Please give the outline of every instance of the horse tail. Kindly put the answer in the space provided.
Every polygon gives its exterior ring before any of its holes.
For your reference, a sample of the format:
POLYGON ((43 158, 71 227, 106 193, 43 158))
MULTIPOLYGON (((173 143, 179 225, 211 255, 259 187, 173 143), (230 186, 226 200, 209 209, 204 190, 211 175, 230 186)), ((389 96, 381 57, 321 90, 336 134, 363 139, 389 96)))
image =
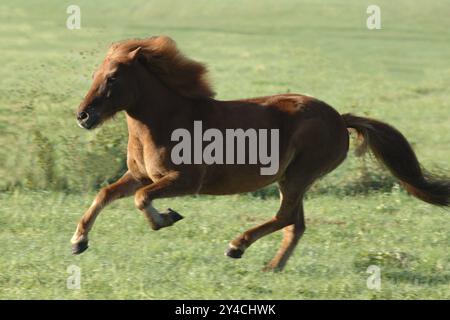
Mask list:
POLYGON ((395 176, 410 194, 430 204, 441 206, 450 206, 450 181, 448 178, 438 177, 427 172, 420 164, 411 146, 405 137, 396 129, 390 125, 373 119, 355 116, 351 114, 343 114, 342 117, 348 128, 352 128, 356 130, 359 137, 363 139, 363 143, 357 152, 362 153, 368 147, 378 160, 387 167, 390 172, 395 176))

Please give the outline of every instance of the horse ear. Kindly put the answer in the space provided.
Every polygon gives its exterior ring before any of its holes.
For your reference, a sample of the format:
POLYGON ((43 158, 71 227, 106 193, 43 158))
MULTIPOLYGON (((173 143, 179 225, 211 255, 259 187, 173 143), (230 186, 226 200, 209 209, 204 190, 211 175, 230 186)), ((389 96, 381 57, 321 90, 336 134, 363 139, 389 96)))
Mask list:
POLYGON ((130 59, 130 60, 134 60, 139 57, 139 53, 141 52, 141 47, 137 47, 135 50, 131 51, 128 55, 130 59))

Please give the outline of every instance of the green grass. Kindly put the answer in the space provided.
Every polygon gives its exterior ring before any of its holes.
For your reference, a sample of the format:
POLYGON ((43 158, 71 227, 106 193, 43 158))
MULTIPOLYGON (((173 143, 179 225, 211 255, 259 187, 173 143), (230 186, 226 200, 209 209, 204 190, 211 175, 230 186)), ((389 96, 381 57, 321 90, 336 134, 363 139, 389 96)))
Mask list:
POLYGON ((122 200, 110 206, 99 218, 91 234, 90 248, 80 256, 71 256, 69 240, 80 214, 93 195, 67 195, 60 193, 32 193, 27 195, 18 193, 3 196, 0 217, 2 252, 0 259, 0 298, 45 298, 180 299, 352 299, 450 298, 449 285, 450 280, 448 246, 450 239, 448 231, 448 214, 417 202, 401 193, 345 198, 339 201, 334 197, 324 196, 309 199, 306 206, 308 228, 297 250, 283 274, 264 273, 260 270, 276 251, 281 238, 280 233, 263 238, 252 246, 240 260, 232 260, 223 255, 229 240, 246 229, 269 218, 276 211, 278 203, 275 199, 262 200, 244 196, 210 197, 189 197, 158 201, 157 205, 162 209, 170 206, 185 215, 185 219, 172 227, 155 232, 150 229, 141 213, 134 208, 132 199, 122 200), (366 288, 367 267, 373 264, 380 265, 382 280, 380 293, 366 288), (81 290, 66 289, 67 269, 71 264, 81 267, 81 290))
POLYGON ((259 271, 276 251, 282 234, 277 233, 260 240, 238 261, 229 260, 222 255, 229 240, 248 228, 271 217, 278 210, 273 188, 256 193, 262 198, 249 195, 222 197, 190 197, 158 201, 160 208, 171 207, 187 217, 173 227, 156 232, 150 230, 130 199, 112 204, 99 218, 91 234, 91 248, 81 256, 71 257, 68 242, 81 215, 92 200, 98 187, 109 182, 123 171, 127 131, 122 116, 93 132, 82 131, 75 125, 74 112, 90 85, 92 71, 99 64, 111 42, 127 38, 165 34, 173 37, 187 55, 208 64, 219 99, 232 99, 285 92, 307 93, 326 101, 342 113, 348 112, 380 118, 394 125, 408 137, 425 167, 449 172, 450 144, 450 26, 448 1, 377 1, 382 13, 382 30, 369 31, 366 27, 366 8, 372 1, 278 1, 258 0, 236 1, 126 1, 77 1, 82 13, 82 30, 65 29, 66 9, 72 1, 18 1, 0 4, 0 146, 0 249, 0 298, 91 298, 178 299, 182 298, 289 299, 411 299, 450 298, 450 269, 448 212, 422 203, 404 194, 388 176, 369 162, 364 165, 351 154, 345 163, 314 187, 306 203, 307 231, 283 274, 267 274, 259 271), (365 269, 371 264, 381 265, 382 291, 367 290, 365 269), (67 268, 75 264, 82 268, 81 290, 66 289, 67 268))

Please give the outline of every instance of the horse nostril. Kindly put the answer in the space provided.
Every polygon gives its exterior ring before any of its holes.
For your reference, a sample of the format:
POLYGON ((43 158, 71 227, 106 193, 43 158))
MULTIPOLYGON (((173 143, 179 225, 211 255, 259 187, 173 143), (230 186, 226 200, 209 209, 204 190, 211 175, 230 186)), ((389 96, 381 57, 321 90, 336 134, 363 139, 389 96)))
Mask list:
POLYGON ((80 112, 78 115, 78 120, 83 121, 87 120, 89 118, 89 114, 86 112, 80 112))

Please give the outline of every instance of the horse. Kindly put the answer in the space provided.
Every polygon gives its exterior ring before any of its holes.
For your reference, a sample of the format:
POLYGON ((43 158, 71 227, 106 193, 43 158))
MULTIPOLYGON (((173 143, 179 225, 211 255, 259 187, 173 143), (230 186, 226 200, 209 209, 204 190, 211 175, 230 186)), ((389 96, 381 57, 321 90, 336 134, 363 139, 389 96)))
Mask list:
POLYGON ((283 230, 284 234, 280 248, 264 270, 281 271, 285 265, 305 231, 305 224, 303 204, 305 194, 314 182, 339 166, 346 158, 349 148, 350 131, 355 131, 362 142, 361 150, 369 149, 374 155, 398 180, 401 185, 413 196, 430 204, 445 207, 450 205, 450 180, 430 173, 423 169, 407 139, 394 127, 378 120, 349 114, 340 114, 326 103, 310 96, 292 93, 229 101, 217 100, 209 80, 206 66, 185 56, 178 48, 174 40, 166 36, 158 36, 150 38, 124 40, 112 44, 99 68, 95 71, 91 87, 79 106, 76 116, 79 126, 89 130, 94 129, 120 111, 125 111, 128 129, 127 170, 119 180, 101 189, 79 222, 71 241, 73 254, 80 254, 88 248, 88 234, 101 210, 114 200, 134 195, 135 205, 143 213, 153 231, 169 227, 184 217, 172 209, 160 213, 153 205, 155 199, 192 195, 225 195, 255 191, 274 183, 279 184, 280 206, 278 212, 269 220, 244 232, 230 242, 225 254, 232 258, 240 258, 255 241, 275 231, 283 230), (260 174, 261 164, 186 163, 176 164, 172 161, 171 152, 176 144, 170 135, 175 129, 182 128, 192 133, 195 121, 201 121, 204 128, 214 128, 223 133, 228 129, 257 129, 278 130, 279 136, 279 165, 275 173, 267 175, 260 174))

